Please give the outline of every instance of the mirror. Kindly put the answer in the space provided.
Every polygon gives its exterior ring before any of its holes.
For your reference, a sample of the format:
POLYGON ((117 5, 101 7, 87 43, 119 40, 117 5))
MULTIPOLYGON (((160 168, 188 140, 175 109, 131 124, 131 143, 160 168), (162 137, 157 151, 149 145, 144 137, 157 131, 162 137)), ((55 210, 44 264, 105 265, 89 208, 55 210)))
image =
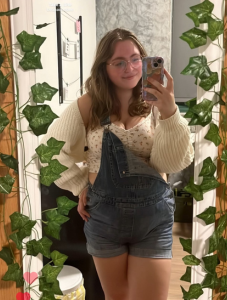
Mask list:
MULTIPOLYGON (((136 1, 131 2, 129 7, 125 1, 115 1, 113 6, 105 1, 96 1, 96 7, 97 19, 96 23, 97 27, 96 39, 97 43, 107 31, 120 26, 127 28, 135 32, 138 37, 144 45, 149 55, 154 56, 163 56, 165 66, 170 72, 174 78, 176 102, 183 103, 196 96, 196 87, 193 80, 190 76, 184 76, 180 74, 188 62, 190 56, 196 55, 197 49, 192 51, 185 42, 178 38, 183 32, 192 27, 193 22, 184 15, 189 11, 189 6, 198 4, 199 0, 188 1, 176 0, 172 1, 153 1, 146 4, 136 1)), ((55 248, 69 256, 67 263, 76 267, 82 271, 85 281, 85 286, 88 300, 102 300, 104 297, 91 257, 86 253, 85 242, 85 238, 83 234, 83 221, 74 209, 70 216, 70 221, 64 225, 61 235, 61 241, 53 240, 55 248)), ((185 273, 185 266, 182 261, 182 257, 186 255, 179 241, 179 237, 188 238, 192 237, 192 199, 189 197, 182 198, 186 195, 178 195, 177 204, 175 215, 179 222, 175 222, 173 228, 173 252, 172 269, 168 300, 182 299, 182 293, 180 287, 182 283, 179 278, 185 273)), ((42 186, 42 211, 54 206, 56 197, 67 194, 52 184, 49 188, 42 186)), ((188 174, 180 172, 182 174, 170 174, 169 179, 173 187, 177 182, 182 181, 182 177, 188 177, 188 174)), ((83 15, 83 26, 84 42, 88 40, 86 25, 86 19, 83 15)), ((193 170, 191 165, 187 171, 190 176, 193 170)), ((183 282, 184 287, 187 289, 190 283, 183 282)), ((85 72, 84 79, 89 73, 89 66, 85 72)), ((68 192, 68 198, 77 200, 68 192)), ((174 188, 180 190, 180 184, 174 188)), ((89 56, 93 57, 92 50, 89 56)), ((44 258, 45 264, 48 260, 44 258)))
MULTIPOLYGON (((182 47, 177 46, 177 50, 173 47, 177 45, 171 39, 171 36, 179 38, 179 33, 174 33, 176 29, 181 29, 181 33, 188 28, 183 29, 187 19, 184 12, 180 11, 182 17, 184 17, 183 26, 177 17, 176 25, 173 24, 173 31, 170 30, 172 22, 172 12, 174 22, 177 14, 172 9, 172 5, 171 1, 160 4, 162 2, 154 2, 147 5, 133 2, 130 7, 121 1, 114 3, 114 7, 108 7, 109 4, 102 1, 97 1, 96 5, 97 19, 97 39, 110 29, 120 26, 130 29, 135 32, 147 49, 147 53, 151 53, 165 57, 165 67, 171 71, 175 81, 175 96, 179 97, 179 102, 187 101, 186 97, 190 99, 195 95, 182 95, 180 80, 178 81, 177 76, 187 63, 187 59, 182 59, 183 65, 178 62, 186 51, 181 51, 179 55, 173 56, 182 47)), ((101 300, 103 296, 102 292, 91 257, 86 254, 85 243, 85 239, 83 235, 83 222, 79 215, 74 210, 70 216, 70 221, 64 225, 61 234, 61 240, 58 244, 55 239, 53 247, 61 252, 70 255, 67 264, 73 265, 81 270, 85 279, 85 283, 87 292, 87 300, 101 300)), ((174 242, 173 251, 175 262, 175 266, 173 266, 173 271, 176 277, 172 276, 168 300, 181 298, 180 281, 177 284, 177 279, 184 273, 185 267, 181 260, 181 256, 185 255, 182 250, 178 237, 181 236, 185 238, 191 237, 192 223, 186 223, 178 222, 178 224, 174 224, 174 242)), ((84 66, 84 79, 89 73, 95 47, 94 42, 88 36, 89 30, 93 29, 91 25, 84 29, 84 47, 86 55, 86 63, 84 66), (92 49, 91 53, 87 50, 92 49)), ((53 17, 50 12, 46 13, 48 4, 40 1, 33 1, 33 9, 35 24, 40 24, 46 22, 51 22, 53 17)), ((56 206, 54 202, 50 202, 60 195, 66 195, 65 191, 60 190, 51 184, 50 188, 42 187, 42 210, 56 206)), ((81 15, 89 14, 89 10, 87 5, 81 3, 76 7, 74 2, 70 11, 65 8, 66 13, 81 15), (83 11, 79 11, 79 5, 81 6, 83 11)), ((42 82, 46 76, 48 81, 52 80, 54 86, 57 81, 56 68, 52 69, 53 78, 47 71, 47 76, 37 70, 37 82, 42 82)), ((44 64, 46 68, 50 62, 53 66, 57 56, 53 52, 53 56, 47 55, 44 59, 44 64)), ((57 103, 53 101, 51 104, 54 111, 60 115, 64 107, 54 107, 57 103)), ((180 1, 188 5, 188 1, 176 0, 173 3, 173 8, 180 8, 180 1)), ((95 12, 95 1, 90 1, 90 10, 95 12)), ((46 35, 51 36, 51 32, 55 30, 47 27, 46 35)), ((181 41, 187 48, 188 52, 188 57, 193 55, 191 51, 185 43, 181 41)), ((51 40, 49 46, 55 45, 54 34, 51 40)), ((86 19, 90 22, 96 20, 87 15, 86 19)), ((73 200, 78 200, 69 193, 68 197, 73 200)), ((183 76, 187 81, 188 86, 189 77, 183 76)), ((193 4, 191 0, 190 6, 198 3, 198 1, 193 4)), ((41 31, 36 33, 42 35, 41 31)), ((189 88, 189 92, 193 91, 189 88)), ((75 92, 71 89, 71 93, 75 92)))

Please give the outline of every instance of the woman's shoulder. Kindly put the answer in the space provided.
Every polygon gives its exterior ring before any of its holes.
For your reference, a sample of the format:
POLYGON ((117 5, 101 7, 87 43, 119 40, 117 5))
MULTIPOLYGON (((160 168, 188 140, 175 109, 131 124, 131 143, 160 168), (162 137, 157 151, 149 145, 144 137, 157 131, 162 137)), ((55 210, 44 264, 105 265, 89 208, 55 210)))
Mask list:
POLYGON ((89 123, 90 113, 92 102, 91 98, 87 93, 85 94, 79 98, 78 99, 78 107, 86 129, 89 123))

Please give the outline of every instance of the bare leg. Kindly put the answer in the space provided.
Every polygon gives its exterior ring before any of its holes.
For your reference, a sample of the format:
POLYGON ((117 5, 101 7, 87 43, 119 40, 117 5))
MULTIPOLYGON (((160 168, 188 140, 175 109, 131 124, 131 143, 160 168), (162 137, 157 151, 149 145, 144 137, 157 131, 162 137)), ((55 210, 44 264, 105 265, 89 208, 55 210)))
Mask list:
POLYGON ((128 255, 128 273, 129 295, 129 299, 132 300, 167 300, 170 279, 171 269, 171 259, 165 259, 143 258, 128 255))
POLYGON ((128 252, 123 254, 115 257, 107 258, 103 258, 93 257, 93 258, 99 278, 105 295, 105 300, 129 300, 128 295, 127 273, 128 257, 128 252))

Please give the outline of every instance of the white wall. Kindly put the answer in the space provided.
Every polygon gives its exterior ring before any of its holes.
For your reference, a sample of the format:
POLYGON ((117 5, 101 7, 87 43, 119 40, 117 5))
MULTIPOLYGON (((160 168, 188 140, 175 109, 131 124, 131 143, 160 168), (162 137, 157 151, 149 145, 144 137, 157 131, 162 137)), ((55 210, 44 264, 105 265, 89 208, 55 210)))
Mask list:
MULTIPOLYGON (((75 24, 67 14, 72 15, 76 20, 80 15, 82 16, 83 32, 83 80, 84 82, 89 75, 95 52, 96 44, 96 9, 95 0, 88 0, 84 1, 76 0, 54 0, 50 1, 44 0, 32 0, 33 10, 33 24, 54 23, 38 30, 34 27, 34 33, 37 35, 48 37, 40 48, 40 52, 42 56, 41 60, 43 66, 43 70, 36 70, 36 82, 38 83, 46 82, 53 87, 58 88, 58 65, 57 48, 56 21, 56 10, 55 6, 59 3, 64 11, 61 15, 61 23, 62 33, 72 41, 76 41, 79 37, 75 30, 75 24)), ((59 92, 54 96, 51 102, 46 102, 58 116, 60 115, 67 105, 76 99, 80 96, 80 80, 69 87, 69 100, 59 106, 59 92)), ((67 82, 71 82, 78 78, 79 74, 79 60, 75 61, 62 57, 63 73, 63 77, 67 82)))
POLYGON ((172 38, 172 44, 171 67, 171 74, 174 80, 174 89, 176 102, 185 102, 195 97, 197 92, 197 87, 195 84, 195 80, 194 76, 188 76, 180 74, 182 70, 186 67, 189 62, 189 58, 194 56, 198 56, 199 52, 198 48, 192 50, 187 43, 179 38, 183 32, 187 31, 193 28, 194 24, 192 20, 188 18, 185 14, 191 11, 189 7, 199 4, 201 0, 173 0, 173 15, 172 38))

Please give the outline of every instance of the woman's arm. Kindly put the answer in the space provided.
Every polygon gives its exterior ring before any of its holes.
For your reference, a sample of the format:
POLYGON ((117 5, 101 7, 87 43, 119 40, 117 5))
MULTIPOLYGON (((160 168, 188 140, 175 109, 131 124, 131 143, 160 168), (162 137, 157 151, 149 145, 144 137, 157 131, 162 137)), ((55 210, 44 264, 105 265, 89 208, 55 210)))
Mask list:
POLYGON ((155 130, 154 141, 150 157, 150 165, 155 168, 158 172, 163 173, 175 173, 180 171, 187 167, 193 161, 194 155, 194 149, 190 137, 190 129, 187 120, 180 115, 179 108, 177 108, 176 112, 170 117, 164 120, 159 119, 158 124, 155 130))

